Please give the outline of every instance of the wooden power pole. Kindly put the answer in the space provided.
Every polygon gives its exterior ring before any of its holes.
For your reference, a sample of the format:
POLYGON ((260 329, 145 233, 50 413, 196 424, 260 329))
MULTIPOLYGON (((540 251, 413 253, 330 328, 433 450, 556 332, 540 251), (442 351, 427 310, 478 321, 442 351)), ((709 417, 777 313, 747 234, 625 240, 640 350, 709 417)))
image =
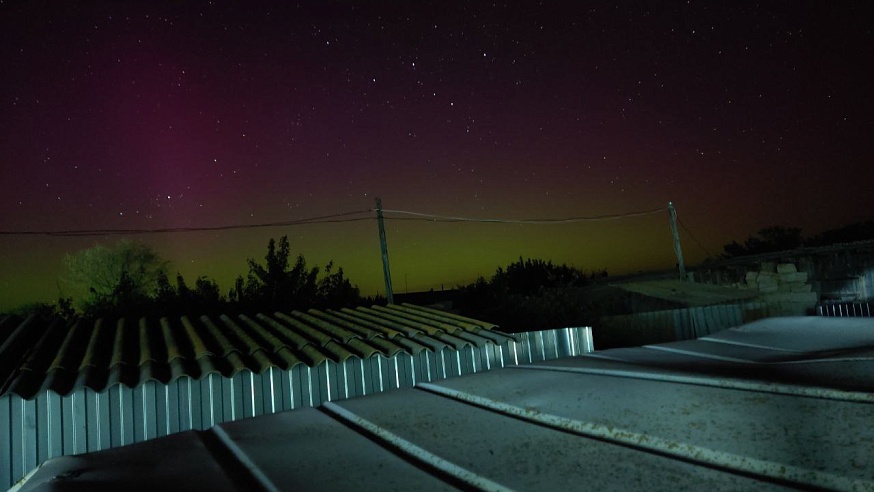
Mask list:
POLYGON ((678 260, 678 266, 681 280, 686 280, 686 273, 677 225, 677 217, 675 209, 672 202, 668 202, 668 207, 670 219, 670 223, 673 239, 674 250, 678 260))
POLYGON ((380 245, 383 265, 385 287, 385 291, 388 304, 394 304, 392 284, 390 271, 386 237, 384 225, 384 221, 381 202, 381 198, 376 198, 376 207, 380 245))

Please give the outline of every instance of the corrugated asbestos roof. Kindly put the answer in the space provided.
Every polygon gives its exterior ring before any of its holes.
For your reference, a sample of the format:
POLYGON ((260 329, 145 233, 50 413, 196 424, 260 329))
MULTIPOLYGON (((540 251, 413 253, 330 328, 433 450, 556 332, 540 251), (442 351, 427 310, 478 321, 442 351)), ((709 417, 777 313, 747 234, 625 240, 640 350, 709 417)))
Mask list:
POLYGON ((213 373, 231 376, 245 369, 258 373, 270 367, 288 369, 298 364, 314 367, 328 359, 339 362, 351 357, 366 358, 378 353, 389 357, 401 352, 416 354, 423 350, 438 350, 444 347, 482 346, 489 342, 501 343, 513 337, 495 330, 491 324, 432 309, 406 304, 350 309, 231 316, 202 317, 79 320, 69 325, 61 320, 45 321, 32 317, 25 320, 10 315, 0 319, 0 394, 15 393, 27 399, 46 389, 64 395, 81 386, 99 391, 119 383, 133 387, 148 380, 167 382, 182 376, 197 378, 213 373))
POLYGON ((692 341, 605 351, 533 365, 502 369, 419 385, 415 388, 327 403, 320 406, 222 424, 205 431, 191 431, 111 450, 48 460, 25 481, 19 490, 123 490, 128 488, 238 490, 440 490, 458 488, 489 490, 776 490, 793 489, 874 490, 874 319, 820 318, 766 319, 692 341))

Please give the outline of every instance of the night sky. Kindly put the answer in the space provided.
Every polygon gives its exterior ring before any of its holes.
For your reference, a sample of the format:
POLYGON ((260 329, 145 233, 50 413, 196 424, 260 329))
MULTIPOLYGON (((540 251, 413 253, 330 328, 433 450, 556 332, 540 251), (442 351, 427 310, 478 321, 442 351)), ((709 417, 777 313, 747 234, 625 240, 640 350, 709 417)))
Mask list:
MULTIPOLYGON (((503 219, 590 217, 659 209, 672 200, 687 231, 681 229, 687 264, 721 252, 721 245, 771 225, 798 226, 807 235, 874 216, 872 67, 874 18, 871 2, 498 2, 399 2, 354 6, 344 2, 278 2, 0 2, 0 232, 196 228, 282 222, 372 209, 378 196, 386 209, 459 217, 503 219)), ((450 288, 525 256, 622 273, 671 267, 675 264, 667 211, 638 217, 551 225, 403 220, 417 217, 387 212, 387 236, 396 292, 450 288)), ((250 258, 263 258, 268 238, 286 235, 312 266, 333 259, 368 296, 383 291, 376 221, 364 220, 280 227, 122 236, 0 235, 0 309, 35 300, 51 301, 66 293, 62 255, 127 237, 150 244, 192 283, 198 274, 215 278, 226 291, 250 258)), ((374 218, 371 212, 344 218, 374 218)))

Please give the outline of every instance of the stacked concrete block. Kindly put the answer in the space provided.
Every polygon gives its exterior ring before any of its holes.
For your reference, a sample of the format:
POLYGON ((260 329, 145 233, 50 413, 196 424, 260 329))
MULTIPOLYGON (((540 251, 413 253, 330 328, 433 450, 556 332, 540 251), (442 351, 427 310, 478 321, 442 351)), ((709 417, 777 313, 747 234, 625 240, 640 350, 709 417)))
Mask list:
POLYGON ((808 283, 808 274, 805 272, 799 272, 794 264, 788 263, 776 264, 768 262, 762 264, 761 271, 749 271, 745 274, 744 283, 739 285, 748 288, 755 289, 763 293, 784 292, 811 292, 811 287, 808 283))
POLYGON ((777 292, 779 289, 779 278, 776 273, 766 272, 760 272, 756 279, 757 287, 759 291, 764 293, 777 292))
POLYGON ((736 285, 736 287, 754 289, 763 293, 786 292, 811 292, 810 286, 806 286, 808 277, 806 272, 799 272, 795 264, 789 263, 762 262, 758 271, 750 271, 746 272, 744 280, 736 285))
POLYGON ((757 278, 760 272, 754 271, 748 271, 745 275, 745 287, 752 288, 757 288, 757 278))
POLYGON ((800 293, 811 292, 812 286, 807 283, 808 279, 808 272, 798 272, 795 264, 781 264, 777 266, 777 270, 779 277, 779 290, 782 292, 791 292, 800 293))
POLYGON ((763 269, 755 277, 756 286, 762 294, 761 299, 771 305, 777 307, 780 312, 791 315, 802 315, 814 306, 818 300, 816 293, 812 292, 812 287, 808 282, 808 272, 799 272, 795 264, 789 263, 763 264, 763 269))

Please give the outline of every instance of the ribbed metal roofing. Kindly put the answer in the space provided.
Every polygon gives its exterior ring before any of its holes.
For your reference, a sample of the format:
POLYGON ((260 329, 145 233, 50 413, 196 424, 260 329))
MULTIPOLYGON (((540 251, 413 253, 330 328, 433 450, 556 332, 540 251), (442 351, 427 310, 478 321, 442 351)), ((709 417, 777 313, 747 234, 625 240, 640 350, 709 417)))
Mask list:
POLYGON ((0 319, 0 396, 12 392, 27 399, 46 389, 64 395, 83 385, 99 392, 118 383, 133 387, 151 379, 166 383, 182 376, 197 378, 213 373, 231 376, 245 369, 258 373, 270 367, 288 369, 298 364, 314 367, 326 360, 340 362, 351 357, 364 358, 379 354, 389 357, 401 352, 414 355, 424 350, 438 350, 444 347, 482 346, 489 342, 501 343, 513 337, 494 330, 495 325, 437 310, 407 304, 350 309, 231 316, 201 317, 81 320, 68 324, 59 319, 44 321, 34 317, 23 320, 12 315, 0 319))
POLYGON ((486 490, 874 490, 874 319, 771 318, 692 341, 612 350, 427 383, 409 389, 326 403, 317 409, 308 408, 217 425, 206 431, 189 431, 125 447, 47 461, 22 484, 19 492, 48 490, 203 489, 216 490, 443 490, 456 488, 486 490))

